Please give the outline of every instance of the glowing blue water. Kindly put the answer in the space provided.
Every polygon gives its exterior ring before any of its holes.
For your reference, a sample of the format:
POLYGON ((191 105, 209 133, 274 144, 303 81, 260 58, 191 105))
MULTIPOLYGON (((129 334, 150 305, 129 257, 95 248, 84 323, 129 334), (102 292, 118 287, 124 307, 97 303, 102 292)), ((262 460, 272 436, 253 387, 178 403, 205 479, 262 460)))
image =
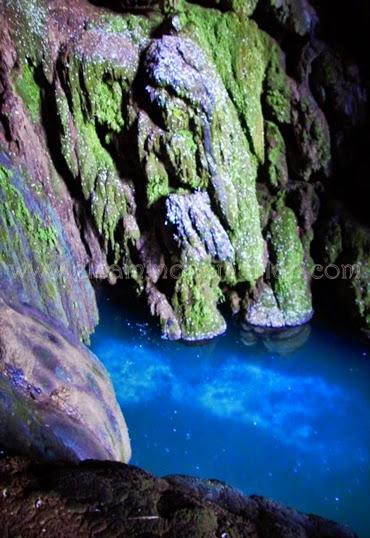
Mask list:
POLYGON ((100 306, 102 320, 93 338, 92 348, 110 371, 118 398, 129 426, 133 450, 132 462, 158 475, 175 473, 222 479, 246 492, 269 496, 299 509, 349 524, 363 538, 370 536, 370 453, 370 354, 364 345, 331 331, 314 326, 305 344, 309 329, 283 344, 270 338, 261 339, 252 347, 253 336, 234 327, 223 337, 204 346, 189 346, 160 339, 155 328, 116 306, 108 299, 103 299, 100 306), (287 354, 281 354, 282 349, 298 347, 298 342, 303 346, 287 354))

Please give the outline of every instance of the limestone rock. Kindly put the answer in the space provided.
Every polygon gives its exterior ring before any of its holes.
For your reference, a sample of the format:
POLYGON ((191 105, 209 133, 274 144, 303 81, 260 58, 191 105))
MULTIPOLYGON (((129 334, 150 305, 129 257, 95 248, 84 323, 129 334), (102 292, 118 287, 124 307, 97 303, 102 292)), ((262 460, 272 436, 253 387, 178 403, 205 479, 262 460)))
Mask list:
POLYGON ((271 277, 273 290, 279 307, 283 314, 285 326, 292 326, 307 322, 312 316, 312 310, 311 293, 309 283, 309 279, 303 247, 298 233, 297 222, 294 214, 290 209, 286 208, 277 214, 270 227, 271 233, 271 277))
POLYGON ((172 224, 174 231, 174 239, 186 258, 201 261, 210 257, 216 261, 233 261, 234 257, 234 250, 227 235, 218 218, 212 211, 208 194, 205 192, 197 192, 197 193, 186 195, 169 195, 166 201, 166 216, 169 224, 172 224))
POLYGON ((264 284, 262 291, 259 292, 258 299, 250 301, 247 306, 245 315, 245 319, 251 326, 266 327, 283 327, 285 323, 283 312, 280 309, 275 296, 270 286, 264 284))
MULTIPOLYGON (((68 0, 50 3, 43 0, 2 1, 0 32, 0 144, 5 154, 3 184, 10 170, 10 183, 18 192, 11 204, 18 203, 15 214, 9 213, 9 194, 0 193, 1 246, 0 251, 1 286, 14 299, 20 298, 56 317, 86 341, 97 321, 97 310, 89 276, 118 281, 107 268, 109 263, 126 275, 138 293, 146 294, 150 310, 158 317, 163 331, 171 337, 195 338, 219 334, 225 326, 217 304, 232 293, 249 298, 249 316, 269 324, 278 317, 275 303, 288 326, 306 319, 312 310, 308 276, 318 244, 316 238, 321 202, 336 196, 355 212, 362 228, 368 220, 369 183, 362 179, 368 175, 367 148, 369 144, 367 56, 357 37, 349 40, 345 7, 339 5, 334 18, 329 7, 316 1, 315 8, 306 0, 202 0, 189 2, 142 0, 68 0), (295 222, 284 240, 288 270, 282 270, 281 236, 271 224, 288 213, 295 222), (39 277, 46 258, 60 267, 63 277, 39 277), (184 271, 165 279, 165 269, 180 264, 184 271), (302 262, 296 275, 291 274, 293 250, 302 262), (269 290, 270 313, 258 284, 262 282, 269 290), (26 275, 23 282, 11 273, 15 262, 26 275), (277 275, 267 274, 272 263, 280 267, 277 275), (169 204, 176 223, 167 217, 169 204), (134 269, 139 260, 144 271, 134 269)), ((348 22, 350 28, 364 28, 368 10, 363 0, 356 0, 348 22)), ((362 305, 367 276, 355 293, 362 305)), ((357 305, 351 308, 357 318, 357 305)))
POLYGON ((61 325, 31 307, 23 305, 12 305, 0 297, 0 445, 11 451, 29 456, 41 461, 77 461, 88 459, 114 460, 128 462, 131 452, 126 425, 115 397, 111 382, 105 369, 95 356, 61 325))

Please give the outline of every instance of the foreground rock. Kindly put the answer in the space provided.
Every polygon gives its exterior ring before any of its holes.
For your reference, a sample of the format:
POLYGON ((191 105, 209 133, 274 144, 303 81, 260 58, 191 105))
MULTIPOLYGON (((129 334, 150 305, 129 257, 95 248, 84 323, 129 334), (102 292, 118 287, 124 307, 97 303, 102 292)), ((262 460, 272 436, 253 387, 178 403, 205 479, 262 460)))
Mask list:
POLYGON ((218 481, 176 476, 159 479, 135 467, 112 462, 85 462, 79 465, 59 466, 44 466, 31 464, 28 460, 17 458, 0 460, 0 488, 3 493, 0 498, 0 529, 2 536, 31 538, 43 535, 55 538, 62 536, 98 537, 197 538, 285 538, 291 537, 308 538, 355 538, 355 534, 333 522, 311 515, 305 515, 266 498, 254 496, 248 497, 218 481))
POLYGON ((66 330, 56 324, 34 309, 23 306, 16 307, 5 302, 0 295, 0 444, 7 449, 45 461, 55 460, 76 461, 90 458, 123 461, 127 462, 130 458, 130 444, 126 426, 107 373, 97 358, 82 345, 66 330))

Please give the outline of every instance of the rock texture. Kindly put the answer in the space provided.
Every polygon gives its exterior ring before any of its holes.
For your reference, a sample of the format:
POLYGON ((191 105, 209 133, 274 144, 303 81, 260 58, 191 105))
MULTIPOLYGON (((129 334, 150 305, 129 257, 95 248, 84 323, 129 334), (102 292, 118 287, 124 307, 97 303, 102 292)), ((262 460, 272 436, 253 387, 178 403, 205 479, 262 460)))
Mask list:
POLYGON ((348 529, 316 516, 303 514, 262 497, 253 496, 247 497, 223 483, 213 480, 202 480, 179 476, 157 478, 139 469, 118 463, 86 462, 76 466, 39 466, 19 458, 0 459, 0 529, 3 536, 14 537, 36 538, 43 534, 57 538, 62 536, 101 537, 146 537, 187 538, 191 536, 199 538, 286 538, 293 535, 302 538, 355 538, 355 534, 348 529))
POLYGON ((112 385, 107 373, 96 357, 59 323, 54 322, 39 311, 24 305, 15 306, 3 300, 0 295, 0 436, 2 447, 17 453, 28 455, 39 461, 50 461, 57 460, 73 462, 88 459, 114 460, 127 462, 131 456, 130 443, 125 422, 115 397, 112 385))
MULTIPOLYGON (((1 232, 0 265, 1 287, 10 299, 20 297, 49 315, 56 316, 77 335, 87 340, 98 320, 91 279, 102 278, 132 286, 145 295, 151 312, 158 317, 165 336, 192 340, 213 337, 226 329, 218 304, 231 295, 242 319, 255 326, 283 327, 299 325, 312 317, 311 276, 314 263, 324 262, 323 250, 336 246, 330 241, 325 245, 316 231, 330 224, 332 216, 324 209, 328 200, 339 199, 345 206, 346 222, 344 235, 353 247, 342 250, 341 263, 360 262, 359 280, 336 283, 346 297, 344 311, 364 330, 369 326, 368 250, 356 230, 367 230, 368 214, 364 201, 368 196, 366 148, 369 142, 368 87, 368 61, 357 40, 348 41, 346 32, 335 31, 329 9, 309 0, 204 0, 199 2, 171 1, 93 1, 1 0, 0 67, 0 214, 1 232)), ((362 2, 358 0, 350 25, 361 24, 367 12, 362 2)), ((336 11, 340 28, 345 17, 341 3, 336 11)))

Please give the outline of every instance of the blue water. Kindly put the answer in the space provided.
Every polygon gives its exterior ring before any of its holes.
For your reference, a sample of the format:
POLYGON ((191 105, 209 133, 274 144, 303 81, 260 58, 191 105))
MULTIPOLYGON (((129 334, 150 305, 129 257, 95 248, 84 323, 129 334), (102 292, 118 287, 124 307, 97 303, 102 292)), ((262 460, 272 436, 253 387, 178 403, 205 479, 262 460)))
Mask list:
POLYGON ((191 346, 162 340, 151 323, 105 297, 100 300, 101 322, 92 340, 92 348, 109 370, 130 431, 133 451, 132 463, 158 475, 187 474, 223 480, 245 492, 268 496, 306 512, 310 512, 348 524, 363 538, 370 538, 370 390, 370 352, 366 344, 316 324, 305 328, 291 339, 281 340, 267 335, 254 335, 231 323, 227 334, 205 345, 191 346))

